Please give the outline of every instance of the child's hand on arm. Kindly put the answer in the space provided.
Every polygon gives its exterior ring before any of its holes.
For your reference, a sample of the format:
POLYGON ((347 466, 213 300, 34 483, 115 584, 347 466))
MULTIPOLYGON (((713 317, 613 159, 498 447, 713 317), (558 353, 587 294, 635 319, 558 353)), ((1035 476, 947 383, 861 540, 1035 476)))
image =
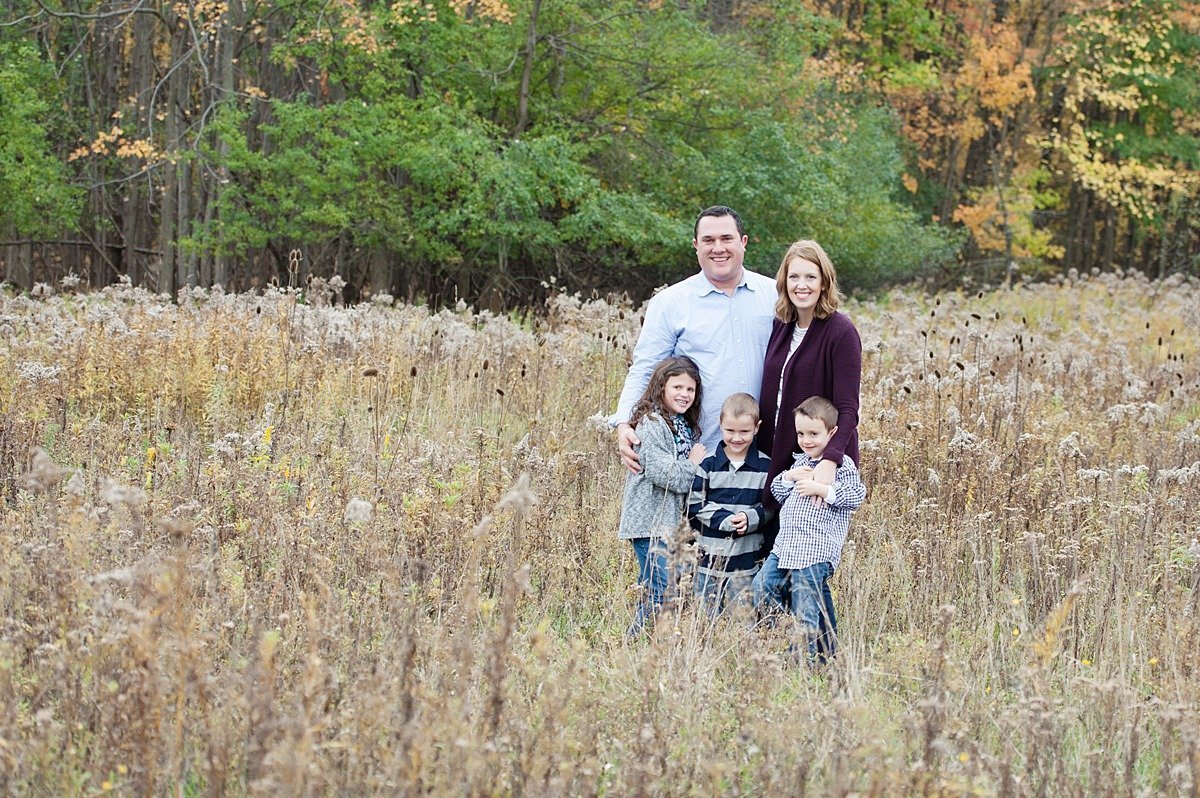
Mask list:
POLYGON ((701 444, 698 443, 693 445, 688 457, 691 462, 699 466, 706 456, 706 448, 701 444))
POLYGON ((831 486, 812 479, 810 474, 809 477, 797 480, 795 486, 794 490, 801 495, 811 496, 826 500, 830 494, 830 490, 831 486))
POLYGON ((795 467, 783 473, 783 479, 792 482, 797 483, 803 480, 811 479, 813 469, 809 466, 804 466, 800 467, 795 467))
POLYGON ((747 514, 743 511, 730 516, 728 520, 729 525, 736 534, 741 535, 746 533, 749 521, 747 514))

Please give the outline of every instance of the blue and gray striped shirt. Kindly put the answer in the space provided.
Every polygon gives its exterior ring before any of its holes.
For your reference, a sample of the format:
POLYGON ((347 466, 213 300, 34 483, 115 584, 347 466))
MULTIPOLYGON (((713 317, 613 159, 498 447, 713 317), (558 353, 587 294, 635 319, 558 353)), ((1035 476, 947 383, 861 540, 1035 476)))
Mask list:
POLYGON ((699 571, 716 577, 751 576, 757 571, 759 554, 763 544, 762 527, 774 514, 764 508, 761 501, 771 460, 753 447, 747 451, 745 462, 735 470, 726 453, 723 441, 715 453, 705 458, 697 469, 687 507, 689 521, 698 534, 699 571), (746 532, 739 535, 733 531, 729 518, 740 512, 745 512, 748 520, 746 532))

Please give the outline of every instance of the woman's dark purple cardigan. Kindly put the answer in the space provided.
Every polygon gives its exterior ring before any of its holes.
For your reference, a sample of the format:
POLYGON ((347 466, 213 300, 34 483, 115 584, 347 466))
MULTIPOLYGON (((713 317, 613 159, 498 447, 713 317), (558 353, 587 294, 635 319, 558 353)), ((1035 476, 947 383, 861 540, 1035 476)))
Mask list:
POLYGON ((762 424, 757 440, 760 451, 769 452, 771 461, 764 501, 768 507, 775 509, 779 507, 768 487, 775 476, 790 467, 797 447, 793 413, 796 406, 811 396, 821 396, 831 401, 838 410, 838 431, 825 449, 824 457, 840 465, 843 456, 850 456, 859 466, 858 429, 862 355, 859 334, 850 319, 842 313, 835 312, 828 317, 812 321, 799 348, 784 370, 795 322, 774 321, 765 359, 760 398, 762 424), (781 373, 784 388, 777 430, 774 424, 781 373))

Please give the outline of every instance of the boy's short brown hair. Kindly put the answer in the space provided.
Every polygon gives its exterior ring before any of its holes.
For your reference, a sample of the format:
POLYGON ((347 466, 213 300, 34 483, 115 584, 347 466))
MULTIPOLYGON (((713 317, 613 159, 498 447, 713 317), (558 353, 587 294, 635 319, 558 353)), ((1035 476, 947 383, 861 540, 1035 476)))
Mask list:
POLYGON ((827 431, 837 426, 838 414, 837 408, 828 400, 820 396, 814 396, 807 399, 795 408, 794 416, 803 416, 824 422, 827 431))
POLYGON ((732 394, 725 399, 722 405, 719 418, 723 420, 727 417, 734 418, 746 415, 752 416, 756 424, 760 419, 760 410, 758 402, 748 393, 741 392, 732 394))

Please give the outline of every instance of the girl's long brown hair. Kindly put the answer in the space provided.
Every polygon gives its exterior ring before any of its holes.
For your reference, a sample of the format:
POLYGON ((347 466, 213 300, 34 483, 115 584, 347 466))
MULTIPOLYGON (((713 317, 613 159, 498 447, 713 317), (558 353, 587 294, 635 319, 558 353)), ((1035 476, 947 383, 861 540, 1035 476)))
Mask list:
POLYGON ((689 357, 677 356, 664 359, 656 366, 641 397, 635 405, 629 421, 630 426, 635 428, 642 419, 650 415, 657 415, 669 423, 673 413, 663 406, 663 396, 666 383, 670 378, 683 374, 691 377, 697 383, 695 400, 683 415, 695 436, 700 434, 699 420, 702 396, 702 385, 699 369, 689 357))

